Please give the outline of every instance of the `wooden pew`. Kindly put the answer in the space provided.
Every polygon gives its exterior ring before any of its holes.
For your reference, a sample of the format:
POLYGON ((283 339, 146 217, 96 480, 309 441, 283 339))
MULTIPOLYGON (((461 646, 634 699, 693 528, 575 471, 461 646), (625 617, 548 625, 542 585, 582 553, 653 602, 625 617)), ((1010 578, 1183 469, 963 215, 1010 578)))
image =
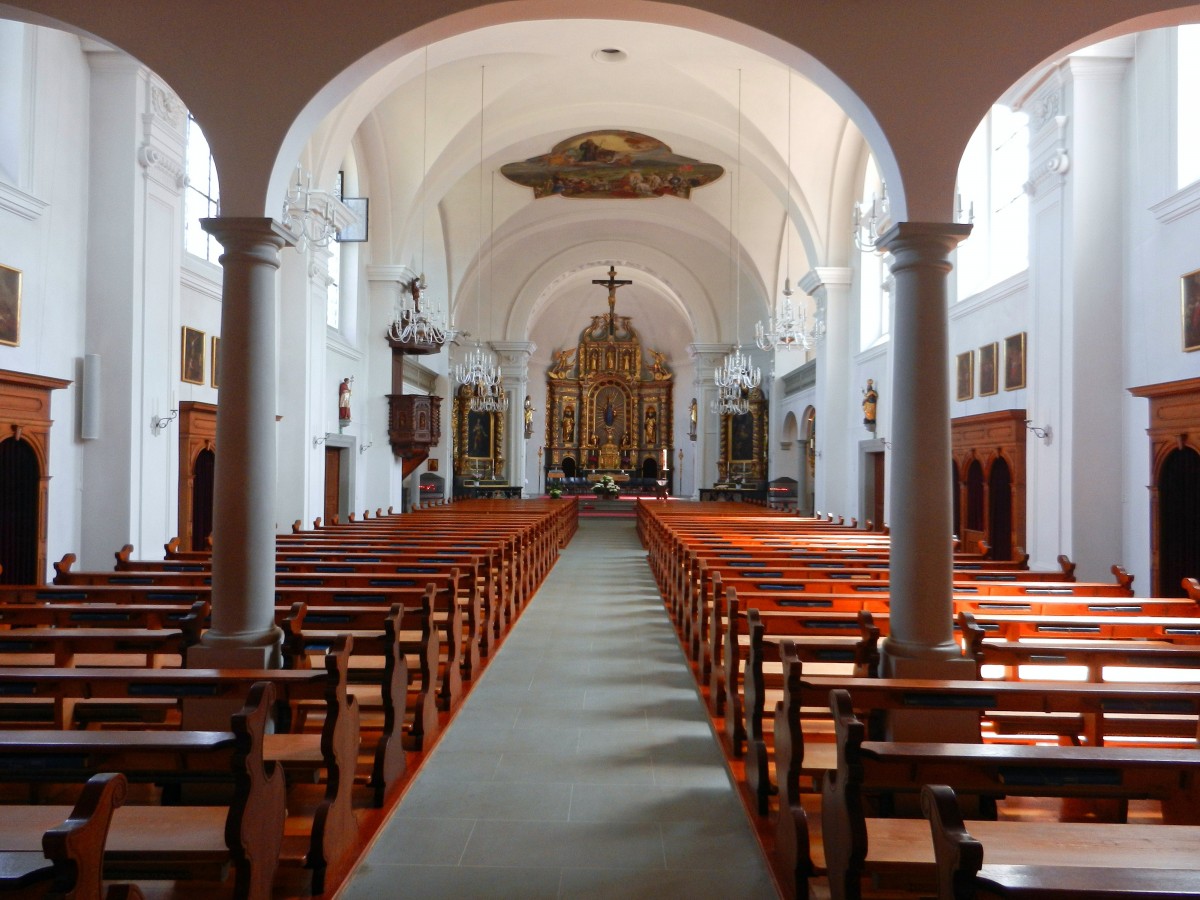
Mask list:
MULTIPOLYGON (((283 838, 285 791, 283 772, 263 759, 263 742, 276 690, 266 682, 253 686, 244 707, 233 715, 229 732, 111 731, 0 733, 0 753, 4 778, 66 782, 87 780, 97 767, 120 770, 132 780, 211 783, 217 781, 232 785, 233 793, 227 805, 123 806, 113 814, 104 855, 106 870, 127 873, 135 878, 176 878, 179 872, 206 868, 210 873, 204 880, 214 890, 249 900, 268 900, 283 838), (226 865, 234 869, 233 885, 220 885, 226 865)), ((70 811, 59 806, 21 806, 21 828, 25 833, 42 831, 63 820, 70 811)))
MULTIPOLYGON (((1030 900, 1137 900, 1200 897, 1200 861, 1196 868, 1184 869, 1139 866, 1131 869, 1111 864, 1107 857, 1106 846, 1100 836, 1090 855, 1097 865, 1085 865, 1077 862, 1074 853, 1064 860, 1061 855, 1054 863, 1028 864, 985 863, 985 846, 967 831, 955 792, 949 785, 924 785, 921 791, 922 810, 930 826, 936 870, 939 900, 985 900, 989 898, 1008 898, 1030 900)), ((988 823, 992 825, 1012 824, 1020 827, 1021 823, 988 823)))
MULTIPOLYGON (((127 779, 119 773, 108 772, 95 775, 88 780, 66 819, 41 835, 41 848, 28 850, 18 807, 5 809, 13 825, 6 828, 0 825, 0 896, 29 896, 34 893, 66 900, 98 900, 105 895, 103 880, 103 859, 106 839, 114 810, 121 806, 127 794, 127 779)), ((133 885, 113 885, 108 895, 109 900, 117 900, 118 896, 140 898, 141 892, 133 885)))

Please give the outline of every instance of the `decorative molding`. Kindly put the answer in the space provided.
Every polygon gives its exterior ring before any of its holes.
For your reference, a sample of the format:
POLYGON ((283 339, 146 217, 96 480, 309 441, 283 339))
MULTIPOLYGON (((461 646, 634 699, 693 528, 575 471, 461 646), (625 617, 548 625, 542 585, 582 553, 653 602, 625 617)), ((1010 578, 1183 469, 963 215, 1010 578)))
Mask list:
POLYGON ((1031 101, 1024 105, 1029 115, 1030 133, 1035 134, 1040 131, 1059 114, 1062 106, 1061 86, 1056 83, 1049 89, 1034 97, 1031 101))
POLYGON ((983 308, 1029 291, 1029 271, 1026 269, 950 306, 948 316, 951 321, 969 316, 983 308))
POLYGON ((177 95, 161 84, 152 84, 150 88, 150 108, 152 113, 177 130, 179 130, 186 119, 187 111, 186 107, 177 95))
POLYGON ((31 221, 37 220, 48 206, 48 202, 40 199, 4 182, 0 182, 0 210, 13 213, 21 218, 31 221))
POLYGON ((440 374, 418 362, 416 357, 410 357, 405 358, 404 373, 404 380, 405 384, 421 391, 428 395, 433 395, 440 374))
POLYGON ((1193 213, 1200 208, 1200 181, 1196 181, 1149 207, 1149 210, 1160 224, 1172 223, 1193 213))
POLYGON ((808 389, 815 387, 817 378, 816 363, 815 359, 803 364, 782 376, 783 397, 789 397, 808 389))
POLYGON ((184 188, 186 181, 183 162, 152 146, 149 142, 145 142, 139 148, 137 156, 139 164, 146 170, 147 177, 152 177, 165 186, 180 191, 184 188))

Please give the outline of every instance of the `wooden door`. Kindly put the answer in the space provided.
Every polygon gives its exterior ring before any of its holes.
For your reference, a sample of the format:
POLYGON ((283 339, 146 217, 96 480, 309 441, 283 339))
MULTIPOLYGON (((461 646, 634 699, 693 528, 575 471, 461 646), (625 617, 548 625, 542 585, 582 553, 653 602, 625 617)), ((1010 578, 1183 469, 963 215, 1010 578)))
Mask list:
POLYGON ((213 510, 215 466, 215 453, 210 449, 204 449, 197 454, 192 478, 191 529, 191 550, 208 550, 213 526, 213 510))
POLYGON ((872 521, 876 530, 883 530, 885 511, 885 456, 883 452, 871 454, 873 468, 874 494, 871 508, 872 512, 872 521))
POLYGON ((325 447, 325 475, 324 508, 323 514, 325 523, 331 523, 336 520, 340 509, 341 459, 342 452, 340 448, 325 447))
POLYGON ((1159 581, 1157 596, 1178 597, 1187 596, 1181 582, 1184 577, 1200 578, 1200 454, 1188 446, 1173 451, 1166 457, 1160 471, 1160 480, 1157 486, 1159 501, 1159 552, 1158 565, 1159 581))
POLYGON ((0 570, 0 582, 8 584, 35 584, 41 581, 38 571, 39 541, 39 494, 40 476, 37 455, 27 442, 14 438, 0 441, 0 570))
POLYGON ((1001 457, 994 461, 989 472, 988 487, 988 518, 987 539, 991 547, 991 559, 1008 560, 1013 558, 1012 527, 1012 496, 1011 473, 1006 461, 1001 457))

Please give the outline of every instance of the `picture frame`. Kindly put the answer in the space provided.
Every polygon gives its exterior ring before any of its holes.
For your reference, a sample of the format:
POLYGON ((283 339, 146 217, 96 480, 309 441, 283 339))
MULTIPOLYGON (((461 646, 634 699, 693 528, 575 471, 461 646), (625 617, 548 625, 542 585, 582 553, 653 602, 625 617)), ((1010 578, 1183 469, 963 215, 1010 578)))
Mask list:
POLYGON ((219 388, 219 360, 220 336, 212 336, 210 348, 210 385, 215 389, 219 388))
POLYGON ((202 385, 205 383, 205 367, 204 363, 205 349, 205 332, 183 325, 181 340, 181 378, 183 382, 202 385))
POLYGON ((957 355, 956 360, 957 367, 956 372, 956 401, 966 401, 972 399, 974 395, 974 350, 969 350, 957 355))
POLYGON ((996 341, 979 348, 979 396, 990 396, 998 393, 998 370, 997 366, 999 347, 996 341))
POLYGON ((1185 353, 1200 350, 1200 269, 1181 276, 1181 314, 1182 348, 1185 353))
POLYGON ((1026 386, 1026 333, 1022 332, 1005 338, 1004 345, 1004 364, 1005 368, 1004 387, 1006 391, 1021 389, 1026 386))
POLYGON ((18 347, 20 339, 20 325, 22 274, 21 270, 0 264, 0 344, 18 347))

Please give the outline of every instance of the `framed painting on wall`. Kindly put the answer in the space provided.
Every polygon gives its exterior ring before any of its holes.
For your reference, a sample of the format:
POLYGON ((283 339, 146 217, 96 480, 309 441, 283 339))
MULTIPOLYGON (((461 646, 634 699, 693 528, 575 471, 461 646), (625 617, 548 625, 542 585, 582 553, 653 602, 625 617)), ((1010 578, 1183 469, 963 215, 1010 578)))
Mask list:
POLYGON ((183 325, 182 332, 181 361, 181 380, 184 382, 203 385, 205 381, 204 363, 205 351, 205 333, 183 325))
POLYGON ((22 275, 20 270, 0 264, 0 344, 15 346, 19 345, 19 339, 22 275))
POLYGON ((1181 284, 1182 345, 1185 352, 1200 350, 1200 269, 1182 276, 1181 284))
POLYGON ((210 383, 213 388, 219 388, 219 359, 220 337, 214 335, 211 339, 210 379, 210 383))
POLYGON ((1004 344, 1005 365, 1004 388, 1007 391, 1019 389, 1026 387, 1026 333, 1022 332, 1006 338, 1004 344))
POLYGON ((961 401, 971 400, 974 394, 973 376, 974 372, 974 350, 957 354, 956 360, 957 364, 956 377, 956 400, 961 401))
POLYGON ((984 396, 995 395, 998 391, 998 372, 997 368, 998 348, 998 342, 993 342, 979 348, 980 359, 979 395, 984 396))

